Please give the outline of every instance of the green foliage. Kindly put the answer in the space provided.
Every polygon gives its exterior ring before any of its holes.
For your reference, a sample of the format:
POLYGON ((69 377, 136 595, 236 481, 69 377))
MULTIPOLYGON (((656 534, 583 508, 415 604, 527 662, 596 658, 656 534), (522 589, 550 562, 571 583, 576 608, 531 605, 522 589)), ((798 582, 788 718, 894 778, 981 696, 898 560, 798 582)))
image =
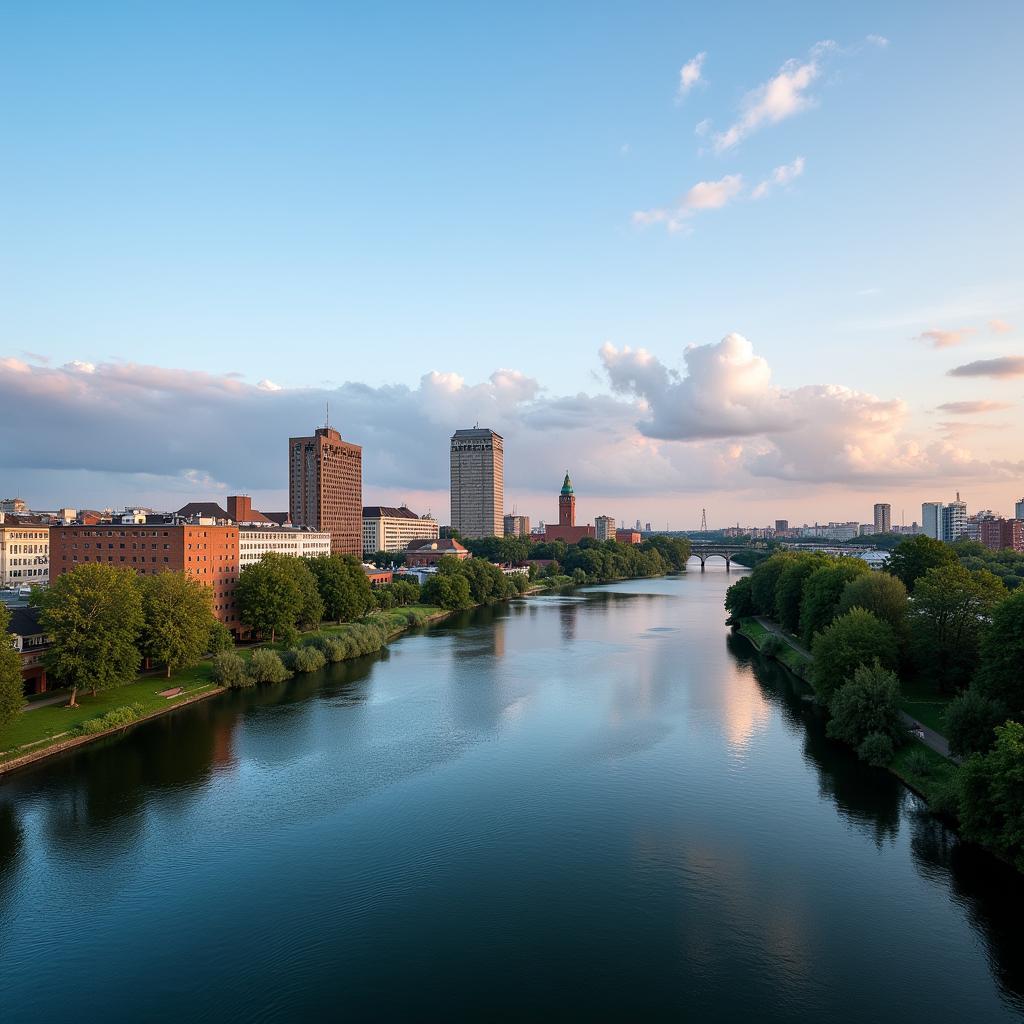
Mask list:
POLYGON ((974 753, 983 753, 989 750, 995 742, 995 728, 1011 717, 1005 705, 979 691, 975 684, 949 703, 946 713, 946 734, 951 751, 955 756, 964 757, 974 753))
POLYGON ((870 569, 863 559, 848 557, 833 558, 812 572, 804 583, 800 611, 800 630, 805 643, 811 643, 816 633, 825 628, 836 616, 840 600, 846 585, 858 576, 870 573, 870 569))
POLYGON ((236 591, 236 597, 242 621, 262 636, 275 641, 280 633, 284 637, 294 633, 298 626, 316 626, 323 618, 323 603, 317 589, 317 582, 306 560, 271 552, 263 556, 259 562, 242 569, 236 591))
POLYGON ((321 649, 327 661, 331 663, 336 663, 344 660, 347 656, 347 652, 345 644, 336 638, 332 637, 325 637, 321 646, 321 649))
POLYGON ((829 563, 828 557, 819 553, 797 552, 788 560, 779 576, 775 590, 775 603, 774 618, 790 633, 798 633, 800 622, 800 613, 805 582, 818 569, 829 563))
POLYGON ((572 577, 573 583, 579 585, 587 583, 587 574, 585 570, 579 567, 573 570, 572 577))
POLYGON ((326 657, 322 650, 312 644, 308 644, 291 651, 290 667, 293 671, 301 673, 308 673, 320 670, 326 665, 327 661, 326 657))
POLYGON ((1009 717, 1024 721, 1024 590, 1019 590, 997 605, 992 614, 991 628, 984 633, 980 646, 980 667, 973 686, 988 698, 1005 706, 1009 717))
POLYGON ((892 745, 903 738, 899 707, 900 688, 896 675, 876 662, 872 665, 861 665, 854 672, 853 677, 834 692, 829 703, 830 718, 827 727, 827 735, 857 748, 872 734, 887 735, 892 745))
POLYGON ((890 736, 881 732, 875 732, 870 734, 858 745, 857 750, 858 757, 874 767, 885 767, 892 759, 895 753, 895 747, 890 736))
POLYGON ((132 570, 89 562, 57 577, 48 588, 33 594, 33 600, 40 608, 40 623, 52 643, 44 656, 44 663, 51 677, 72 689, 72 705, 78 688, 97 691, 124 684, 132 680, 138 671, 140 656, 136 643, 144 623, 142 603, 138 578, 132 570))
POLYGON ((228 627, 215 618, 210 626, 207 649, 212 655, 222 651, 228 651, 234 649, 234 640, 228 627))
POLYGON ((327 618, 338 622, 356 620, 367 614, 375 604, 371 586, 359 559, 349 555, 330 554, 304 560, 312 574, 327 618))
POLYGON ((439 572, 427 578, 421 589, 422 598, 425 602, 439 607, 446 610, 453 610, 470 607, 472 603, 469 584, 465 576, 458 574, 443 574, 439 572))
POLYGON ((886 571, 900 579, 908 591, 912 592, 918 579, 924 576, 929 570, 955 563, 957 556, 950 546, 942 542, 921 534, 903 540, 894 548, 886 567, 886 571))
POLYGON ((725 607, 729 614, 728 623, 736 623, 741 619, 751 617, 758 613, 754 604, 752 588, 752 577, 748 575, 742 577, 728 588, 725 598, 725 607))
POLYGON ((14 640, 9 631, 10 613, 5 605, 0 604, 0 730, 19 714, 24 703, 20 656, 14 646, 14 640))
POLYGON ((776 604, 776 588, 782 572, 795 557, 791 552, 778 552, 759 564, 751 573, 752 587, 751 596, 756 613, 770 617, 774 615, 776 604))
POLYGON ((660 535, 655 535, 647 538, 640 546, 642 552, 657 551, 661 558, 670 569, 677 572, 685 569, 692 552, 692 544, 689 538, 671 537, 660 535))
POLYGON ((961 830, 965 838, 988 846, 1012 862, 1018 870, 1024 871, 1024 724, 1010 721, 996 729, 996 741, 989 753, 972 755, 961 768, 961 798, 959 807, 961 830))
POLYGON ((183 572, 168 572, 138 579, 142 594, 144 624, 141 639, 142 652, 147 657, 166 666, 168 677, 173 671, 199 662, 208 651, 214 619, 211 589, 183 572))
POLYGON ((241 656, 233 651, 220 651, 213 656, 213 678, 221 686, 231 688, 240 688, 253 685, 255 681, 248 673, 245 662, 241 656))
POLYGON ((932 681, 939 691, 950 692, 966 687, 979 664, 981 636, 997 604, 1008 595, 1000 580, 985 570, 972 571, 954 563, 929 570, 917 580, 908 617, 910 633, 910 651, 914 664, 922 678, 932 681))
POLYGON ((811 669, 811 681, 819 697, 829 703, 833 695, 842 685, 852 679, 858 667, 872 664, 877 660, 883 668, 891 669, 896 666, 898 658, 898 644, 892 628, 871 613, 859 608, 855 608, 836 619, 816 635, 812 648, 813 662, 811 669))
POLYGON ((104 732, 110 729, 126 727, 139 719, 144 710, 141 704, 137 703, 112 709, 104 714, 84 721, 78 725, 74 731, 81 735, 92 735, 104 732))
POLYGON ((926 750, 917 745, 908 753, 905 764, 909 773, 920 778, 927 778, 933 774, 933 761, 928 755, 926 750))
POLYGON ((280 683, 289 678, 290 673, 283 663, 280 657, 275 651, 264 648, 259 648, 252 651, 247 667, 248 674, 254 683, 280 683))
POLYGON ((908 605, 907 590, 901 579, 885 572, 870 572, 858 576, 847 583, 844 588, 838 604, 837 614, 843 614, 855 607, 863 608, 891 626, 899 637, 905 636, 908 605))

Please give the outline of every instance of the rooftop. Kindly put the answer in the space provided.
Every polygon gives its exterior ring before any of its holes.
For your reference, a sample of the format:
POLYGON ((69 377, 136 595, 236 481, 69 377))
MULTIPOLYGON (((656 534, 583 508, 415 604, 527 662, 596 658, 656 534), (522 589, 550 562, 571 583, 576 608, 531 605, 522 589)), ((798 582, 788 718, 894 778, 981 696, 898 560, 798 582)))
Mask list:
POLYGON ((419 521, 421 517, 417 515, 405 506, 400 507, 380 506, 364 506, 362 510, 363 518, 399 518, 410 519, 419 521))

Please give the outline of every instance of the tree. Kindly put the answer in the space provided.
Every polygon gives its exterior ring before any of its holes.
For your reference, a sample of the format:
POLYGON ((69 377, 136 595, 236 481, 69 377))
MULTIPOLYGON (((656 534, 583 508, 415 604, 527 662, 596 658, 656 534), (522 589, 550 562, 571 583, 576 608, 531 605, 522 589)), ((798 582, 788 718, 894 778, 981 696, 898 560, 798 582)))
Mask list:
POLYGON ((775 615, 777 583, 787 564, 796 556, 787 552, 779 552, 759 564, 752 573, 751 595, 757 614, 771 616, 775 615))
POLYGON ((952 548, 941 541, 919 534, 899 543, 894 549, 885 568, 887 572, 901 579, 908 591, 912 592, 918 579, 931 569, 953 564, 958 559, 952 548))
POLYGON ((963 757, 988 751, 995 742, 995 728, 1011 717, 1005 705, 980 692, 976 686, 972 686, 948 704, 946 712, 946 733, 951 752, 956 756, 963 757))
POLYGON ((970 571, 956 563, 928 570, 916 583, 908 617, 911 656, 919 674, 934 683, 939 691, 950 692, 967 687, 979 663, 981 636, 997 604, 1008 595, 1001 582, 987 570, 970 571))
POLYGON ((208 650, 214 618, 211 591, 199 581, 183 573, 168 571, 140 579, 144 622, 141 640, 142 653, 147 657, 165 664, 167 677, 180 668, 197 663, 208 650))
POLYGON ((137 576, 132 570, 97 563, 81 564, 56 578, 47 589, 33 593, 33 600, 40 609, 40 624, 52 643, 44 655, 44 663, 50 675, 72 690, 68 706, 75 706, 78 688, 89 689, 92 693, 129 682, 136 676, 141 656, 136 644, 144 623, 141 594, 137 576))
POLYGON ((878 662, 883 668, 891 669, 895 667, 898 659, 898 644, 892 628, 871 613, 859 608, 855 608, 836 619, 816 635, 812 648, 811 681, 819 697, 827 703, 842 685, 852 679, 858 667, 878 662))
POLYGON ((647 538, 641 546, 644 551, 657 551, 670 569, 677 572, 685 570, 688 561, 691 555, 692 542, 689 538, 670 537, 662 535, 655 535, 647 538))
POLYGON ((799 629, 800 611, 805 583, 809 576, 828 562, 827 556, 818 553, 798 552, 787 562, 779 575, 775 590, 775 618, 784 628, 792 633, 796 633, 799 629))
POLYGON ((899 707, 900 687, 896 675, 876 662, 871 665, 861 665, 855 669, 852 679, 840 686, 833 694, 829 704, 830 717, 826 730, 828 736, 858 749, 871 734, 883 734, 893 743, 903 738, 899 707))
POLYGON ((747 575, 742 577, 735 583, 728 588, 725 598, 725 606, 729 614, 728 621, 733 624, 743 618, 752 616, 756 614, 756 608, 753 601, 751 576, 747 575))
POLYGON ((21 658, 14 646, 14 639, 9 631, 10 613, 5 605, 0 604, 0 730, 17 716, 24 705, 23 687, 21 671, 21 658))
POLYGON ((1024 871, 1024 724, 1009 721, 996 728, 996 742, 988 753, 972 755, 963 765, 961 771, 961 795, 959 811, 961 830, 965 838, 988 846, 1012 862, 1018 870, 1024 871))
POLYGON ((1017 590, 996 606, 992 614, 991 628, 984 633, 980 647, 980 666, 973 686, 982 694, 1004 706, 1010 717, 1024 721, 1024 590, 1017 590))
POLYGON ((439 572, 430 576, 423 585, 421 589, 422 598, 425 603, 434 605, 447 610, 452 610, 470 607, 472 603, 468 581, 460 574, 444 574, 439 572))
POLYGON ((288 564, 300 560, 269 551, 260 561, 242 568, 236 590, 236 597, 242 622, 249 626, 262 636, 268 636, 273 643, 279 633, 295 630, 305 595, 297 574, 292 571, 288 564))
POLYGON ((213 655, 223 651, 231 651, 234 647, 234 639, 230 630, 221 621, 214 619, 210 626, 207 650, 213 655))
POLYGON ((870 572, 856 577, 845 585, 838 604, 837 614, 843 614, 856 606, 871 612, 891 626, 899 638, 905 635, 908 604, 907 590, 901 579, 884 572, 870 572))
POLYGON ((332 554, 319 556, 305 560, 315 580, 326 618, 340 622, 354 620, 366 615, 375 604, 371 586, 360 561, 353 556, 332 554))
POLYGON ((804 584, 800 610, 800 623, 801 635, 806 643, 811 643, 816 633, 827 626, 836 616, 841 596, 846 584, 860 575, 870 573, 870 569, 861 558, 842 557, 834 559, 812 572, 804 584))

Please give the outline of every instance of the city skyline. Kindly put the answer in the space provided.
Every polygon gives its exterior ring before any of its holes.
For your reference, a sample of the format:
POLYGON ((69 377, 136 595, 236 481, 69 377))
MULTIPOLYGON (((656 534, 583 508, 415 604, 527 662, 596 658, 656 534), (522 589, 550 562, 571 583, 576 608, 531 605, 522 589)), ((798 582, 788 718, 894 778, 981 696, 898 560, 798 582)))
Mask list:
POLYGON ((208 13, 198 34, 186 12, 106 15, 72 6, 7 12, 10 55, 0 79, 21 101, 2 169, 7 255, 0 267, 0 404, 29 429, 3 432, 0 469, 9 489, 41 508, 64 504, 177 506, 197 494, 250 493, 262 507, 287 507, 287 481, 266 453, 279 437, 304 434, 328 401, 344 436, 365 447, 364 486, 368 500, 445 513, 445 439, 467 423, 486 422, 507 440, 506 507, 542 519, 552 484, 569 463, 582 495, 579 514, 696 529, 702 507, 716 523, 862 519, 880 498, 913 521, 923 502, 963 492, 974 506, 1008 512, 1024 488, 1024 466, 1015 441, 1024 425, 1024 268, 1013 230, 1023 203, 1014 178, 1024 143, 1009 131, 1024 80, 1014 43, 1024 12, 1008 2, 972 12, 946 3, 939 18, 871 3, 780 21, 772 10, 745 9, 742 35, 727 10, 692 17, 668 4, 592 17, 582 5, 550 12, 546 30, 560 60, 536 60, 532 22, 524 13, 404 11, 403 18, 323 8, 310 18, 230 4, 208 13), (292 73, 264 77, 267 63, 292 73))

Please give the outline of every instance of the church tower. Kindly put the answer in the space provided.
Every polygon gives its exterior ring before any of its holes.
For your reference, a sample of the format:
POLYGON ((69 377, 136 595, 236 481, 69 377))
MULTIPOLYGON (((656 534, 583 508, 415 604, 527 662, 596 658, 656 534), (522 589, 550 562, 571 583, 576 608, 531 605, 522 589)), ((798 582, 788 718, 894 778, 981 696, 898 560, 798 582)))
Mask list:
POLYGON ((575 498, 572 484, 567 470, 559 497, 559 527, 575 527, 575 498))

